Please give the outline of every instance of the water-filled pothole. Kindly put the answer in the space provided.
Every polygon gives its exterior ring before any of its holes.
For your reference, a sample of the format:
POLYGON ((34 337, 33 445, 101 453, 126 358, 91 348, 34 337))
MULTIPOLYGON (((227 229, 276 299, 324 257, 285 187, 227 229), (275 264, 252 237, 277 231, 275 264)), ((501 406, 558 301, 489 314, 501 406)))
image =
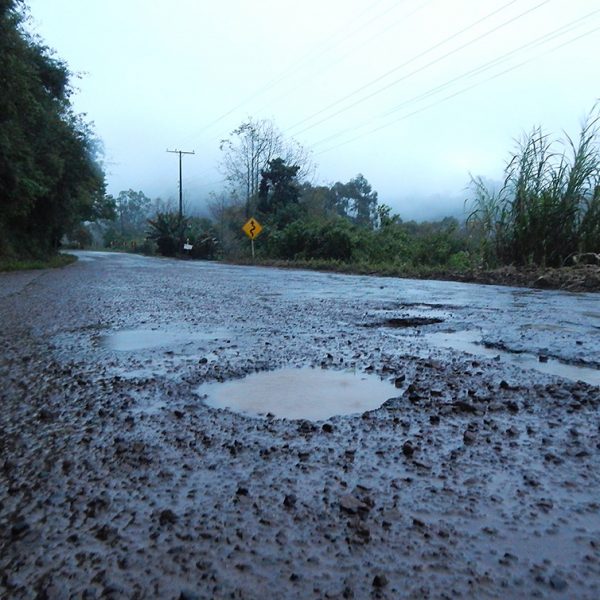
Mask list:
POLYGON ((398 395, 398 391, 392 383, 380 379, 374 375, 357 374, 346 372, 307 368, 297 369, 288 368, 275 371, 255 373, 244 378, 223 383, 211 383, 200 386, 197 391, 203 396, 206 404, 214 408, 226 408, 239 413, 252 416, 264 416, 269 413, 279 418, 316 420, 324 420, 337 415, 349 415, 377 409, 387 400, 398 395))
POLYGON ((450 348, 472 354, 493 358, 498 357, 504 361, 544 373, 561 377, 575 381, 580 380, 593 385, 600 385, 600 370, 594 368, 563 363, 558 360, 544 356, 537 356, 531 353, 510 351, 497 345, 486 345, 482 340, 481 332, 477 330, 465 330, 454 332, 438 332, 425 334, 423 337, 428 344, 440 347, 450 348))
POLYGON ((206 341, 223 338, 227 335, 225 331, 221 330, 217 330, 208 332, 192 332, 184 330, 178 331, 155 329, 139 329, 124 330, 98 337, 102 346, 111 350, 127 352, 153 349, 163 347, 188 345, 195 342, 206 341))

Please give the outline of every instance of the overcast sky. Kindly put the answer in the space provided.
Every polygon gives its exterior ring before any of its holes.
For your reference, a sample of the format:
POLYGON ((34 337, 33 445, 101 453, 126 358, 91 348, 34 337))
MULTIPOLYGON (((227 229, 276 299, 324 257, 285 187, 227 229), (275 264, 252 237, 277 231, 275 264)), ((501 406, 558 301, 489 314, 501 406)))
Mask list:
POLYGON ((130 187, 161 198, 177 197, 177 156, 165 153, 167 147, 195 151, 196 155, 184 158, 184 187, 187 203, 203 203, 209 192, 222 190, 219 141, 248 117, 272 119, 283 133, 312 150, 317 167, 316 182, 346 181, 362 172, 385 202, 406 219, 455 212, 462 204, 470 173, 498 180, 515 138, 538 123, 551 132, 576 134, 581 121, 600 95, 597 58, 600 51, 600 2, 596 0, 216 0, 29 0, 34 29, 80 77, 74 103, 76 110, 87 113, 105 147, 108 190, 113 194, 130 187))

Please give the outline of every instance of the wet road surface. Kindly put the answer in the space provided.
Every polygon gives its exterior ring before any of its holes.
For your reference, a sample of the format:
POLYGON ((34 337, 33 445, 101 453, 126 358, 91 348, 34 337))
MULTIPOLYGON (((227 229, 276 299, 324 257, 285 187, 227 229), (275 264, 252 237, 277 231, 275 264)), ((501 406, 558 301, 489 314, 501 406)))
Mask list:
POLYGON ((228 266, 106 253, 79 253, 79 262, 62 270, 0 275, 0 401, 0 596, 10 598, 270 598, 351 598, 473 597, 478 598, 596 598, 600 596, 600 387, 600 299, 598 295, 228 266), (391 395, 380 409, 318 421, 251 417, 204 405, 202 387, 265 370, 310 367, 378 376, 390 384, 391 395))

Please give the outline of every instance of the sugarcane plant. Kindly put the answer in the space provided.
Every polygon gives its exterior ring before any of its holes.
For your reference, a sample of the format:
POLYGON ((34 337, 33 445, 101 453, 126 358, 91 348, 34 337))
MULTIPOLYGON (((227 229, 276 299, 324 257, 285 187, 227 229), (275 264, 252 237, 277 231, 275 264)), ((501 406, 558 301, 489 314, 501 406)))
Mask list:
POLYGON ((472 178, 471 210, 467 221, 473 231, 478 232, 484 259, 488 265, 499 264, 561 266, 567 258, 586 252, 600 252, 600 112, 597 104, 583 123, 578 140, 574 141, 567 133, 560 140, 553 139, 538 126, 518 141, 505 169, 503 186, 495 192, 479 178, 472 178))

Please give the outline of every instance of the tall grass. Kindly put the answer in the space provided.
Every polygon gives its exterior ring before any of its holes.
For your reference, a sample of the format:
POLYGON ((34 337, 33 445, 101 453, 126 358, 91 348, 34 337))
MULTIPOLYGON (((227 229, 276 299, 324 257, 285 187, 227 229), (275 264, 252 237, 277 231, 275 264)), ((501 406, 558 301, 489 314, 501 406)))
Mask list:
POLYGON ((538 126, 520 140, 505 169, 504 184, 498 192, 489 189, 480 178, 472 180, 473 199, 468 222, 472 229, 479 232, 486 261, 490 263, 525 265, 559 266, 571 255, 583 252, 600 252, 600 105, 596 105, 582 126, 578 141, 573 141, 566 133, 563 139, 553 140, 538 126))

